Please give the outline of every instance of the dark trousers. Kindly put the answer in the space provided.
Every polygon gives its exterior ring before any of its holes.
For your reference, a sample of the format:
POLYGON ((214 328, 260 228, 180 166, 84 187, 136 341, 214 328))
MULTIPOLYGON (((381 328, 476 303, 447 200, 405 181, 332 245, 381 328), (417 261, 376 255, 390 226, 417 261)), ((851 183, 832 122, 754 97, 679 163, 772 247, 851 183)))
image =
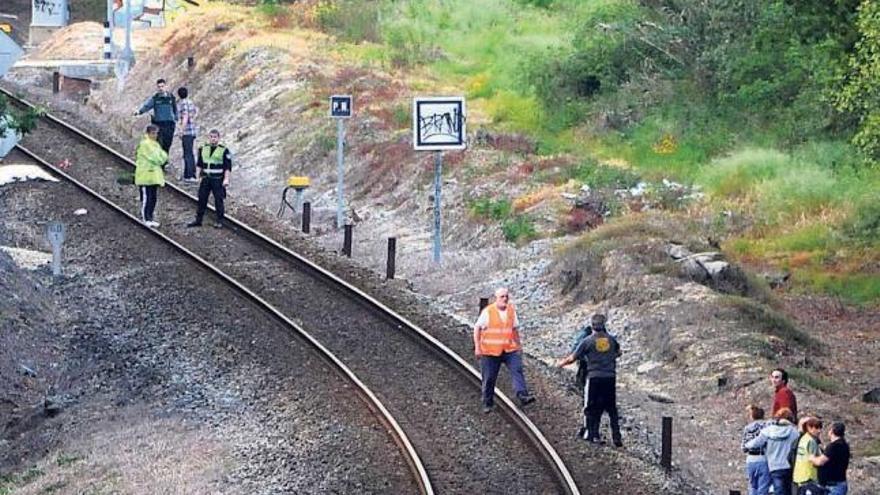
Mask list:
POLYGON ((155 208, 157 201, 157 197, 158 185, 150 185, 148 186, 139 186, 139 191, 141 206, 141 216, 143 221, 152 221, 155 208))
POLYGON ((175 127, 175 123, 172 121, 164 121, 160 122, 152 122, 159 127, 158 141, 163 150, 167 152, 169 151, 173 141, 175 127))
POLYGON ((509 352, 505 352, 498 356, 482 356, 480 360, 482 384, 482 401, 484 405, 489 406, 494 405, 494 391, 497 378, 502 363, 506 364, 511 375, 512 384, 517 397, 522 397, 528 395, 527 387, 523 370, 522 355, 521 351, 509 352))
POLYGON ((181 140, 183 151, 183 158, 184 166, 183 177, 186 179, 191 178, 195 178, 195 173, 196 169, 193 148, 195 137, 194 135, 181 135, 181 140))
POLYGON ((616 377, 595 377, 589 379, 587 394, 587 418, 588 440, 598 440, 602 413, 607 412, 609 416, 612 433, 612 438, 616 441, 621 439, 619 423, 619 417, 616 402, 616 377))
POLYGON ((217 222, 222 224, 225 211, 224 207, 225 191, 223 184, 222 174, 217 177, 203 177, 200 184, 198 192, 198 201, 196 221, 201 224, 207 208, 208 196, 213 193, 217 222))

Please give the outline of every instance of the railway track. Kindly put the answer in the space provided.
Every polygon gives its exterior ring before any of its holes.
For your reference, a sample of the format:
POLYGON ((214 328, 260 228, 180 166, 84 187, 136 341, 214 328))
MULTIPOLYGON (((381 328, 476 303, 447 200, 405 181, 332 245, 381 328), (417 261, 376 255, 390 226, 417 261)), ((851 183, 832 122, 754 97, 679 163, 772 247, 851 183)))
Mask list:
MULTIPOLYGON (((478 408, 479 374, 473 367, 431 335, 365 293, 234 218, 227 218, 228 229, 186 229, 183 225, 194 217, 195 197, 171 184, 159 193, 157 219, 163 224, 158 233, 205 263, 228 283, 235 283, 253 300, 272 307, 275 318, 305 329, 350 368, 375 394, 408 436, 430 480, 423 489, 447 493, 490 492, 495 487, 509 493, 579 493, 573 478, 557 453, 531 421, 504 394, 499 395, 501 414, 483 415, 478 408)), ((32 148, 39 146, 46 165, 58 174, 80 182, 124 211, 137 211, 136 191, 116 183, 116 172, 132 168, 132 161, 91 137, 48 114, 22 143, 32 148), (75 156, 74 165, 66 173, 50 165, 75 156)), ((23 106, 28 104, 5 90, 6 95, 23 106)), ((411 469, 418 475, 420 468, 411 460, 411 469)))

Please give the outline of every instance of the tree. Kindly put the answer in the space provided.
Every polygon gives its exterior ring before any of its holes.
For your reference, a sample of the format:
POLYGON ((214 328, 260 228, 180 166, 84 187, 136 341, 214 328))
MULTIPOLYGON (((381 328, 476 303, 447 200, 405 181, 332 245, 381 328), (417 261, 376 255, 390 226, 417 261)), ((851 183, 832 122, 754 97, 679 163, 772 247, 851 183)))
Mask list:
POLYGON ((850 57, 848 71, 842 88, 838 95, 837 106, 839 110, 856 114, 859 119, 859 129, 853 138, 853 143, 864 151, 874 160, 880 160, 880 3, 873 0, 864 0, 859 8, 857 24, 860 37, 855 46, 855 53, 850 57))

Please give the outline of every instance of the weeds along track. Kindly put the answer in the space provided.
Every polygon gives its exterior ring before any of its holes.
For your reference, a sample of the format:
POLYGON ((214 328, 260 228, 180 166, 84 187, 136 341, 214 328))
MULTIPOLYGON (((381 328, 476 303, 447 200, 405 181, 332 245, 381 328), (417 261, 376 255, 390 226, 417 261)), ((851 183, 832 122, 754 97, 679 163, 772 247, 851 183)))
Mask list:
MULTIPOLYGON (((479 407, 479 375, 470 365, 434 338, 365 293, 235 219, 227 216, 226 229, 184 227, 195 215, 195 197, 171 184, 160 190, 155 219, 162 223, 158 233, 213 267, 214 272, 229 283, 236 282, 268 306, 276 308, 274 315, 304 329, 344 363, 374 392, 406 434, 423 463, 434 490, 439 493, 481 493, 496 487, 508 493, 579 493, 567 468, 540 431, 506 396, 499 395, 500 414, 483 415, 479 407)), ((21 143, 53 164, 68 159, 74 163, 65 173, 129 213, 139 211, 136 188, 116 183, 118 174, 132 169, 132 161, 48 114, 21 143)), ((8 92, 3 91, 19 105, 27 104, 8 92)))

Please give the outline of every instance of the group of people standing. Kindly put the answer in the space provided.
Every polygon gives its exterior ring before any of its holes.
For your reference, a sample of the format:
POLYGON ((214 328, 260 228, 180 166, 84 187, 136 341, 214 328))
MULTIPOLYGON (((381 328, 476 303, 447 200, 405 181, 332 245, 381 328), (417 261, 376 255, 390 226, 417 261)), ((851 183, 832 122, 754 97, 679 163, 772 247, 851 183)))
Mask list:
POLYGON ((822 420, 807 414, 798 421, 796 397, 788 385, 789 375, 782 367, 771 371, 770 380, 774 387, 774 399, 770 421, 765 421, 765 410, 752 404, 748 409, 751 422, 744 428, 742 436, 742 449, 747 454, 746 469, 749 482, 749 495, 765 495, 769 493, 791 495, 793 485, 797 488, 797 495, 846 495, 848 491, 846 473, 850 458, 850 450, 845 438, 845 423, 833 422, 827 432, 828 444, 821 448, 822 420))
POLYGON ((136 149, 136 167, 134 181, 139 190, 142 222, 152 228, 161 226, 154 217, 159 187, 165 187, 165 170, 169 162, 169 155, 176 129, 179 125, 182 149, 183 167, 182 181, 186 183, 199 182, 197 211, 195 220, 187 224, 187 228, 201 226, 207 207, 209 196, 213 195, 216 214, 215 228, 223 228, 225 212, 225 199, 231 176, 232 160, 229 148, 220 143, 220 132, 213 128, 208 135, 208 143, 201 146, 194 157, 193 149, 198 130, 196 120, 199 110, 189 97, 188 89, 184 86, 177 90, 178 100, 166 88, 166 81, 160 78, 157 82, 157 91, 135 112, 136 116, 152 110, 151 124, 146 127, 145 134, 136 149))
MULTIPOLYGON (((594 314, 591 319, 591 324, 582 329, 574 347, 569 355, 557 361, 557 366, 563 367, 578 361, 585 372, 584 394, 585 398, 585 428, 580 432, 587 441, 598 443, 602 440, 599 431, 602 414, 607 412, 609 416, 613 443, 619 447, 623 445, 616 402, 616 363, 621 354, 621 348, 616 338, 607 332, 605 314, 594 314)), ((474 326, 473 339, 475 354, 480 364, 482 383, 482 412, 489 413, 494 410, 494 390, 498 374, 502 364, 506 365, 511 375, 513 389, 521 405, 525 406, 535 401, 534 396, 529 393, 523 370, 522 347, 519 332, 519 321, 508 289, 502 287, 495 290, 495 301, 484 308, 474 326)))

